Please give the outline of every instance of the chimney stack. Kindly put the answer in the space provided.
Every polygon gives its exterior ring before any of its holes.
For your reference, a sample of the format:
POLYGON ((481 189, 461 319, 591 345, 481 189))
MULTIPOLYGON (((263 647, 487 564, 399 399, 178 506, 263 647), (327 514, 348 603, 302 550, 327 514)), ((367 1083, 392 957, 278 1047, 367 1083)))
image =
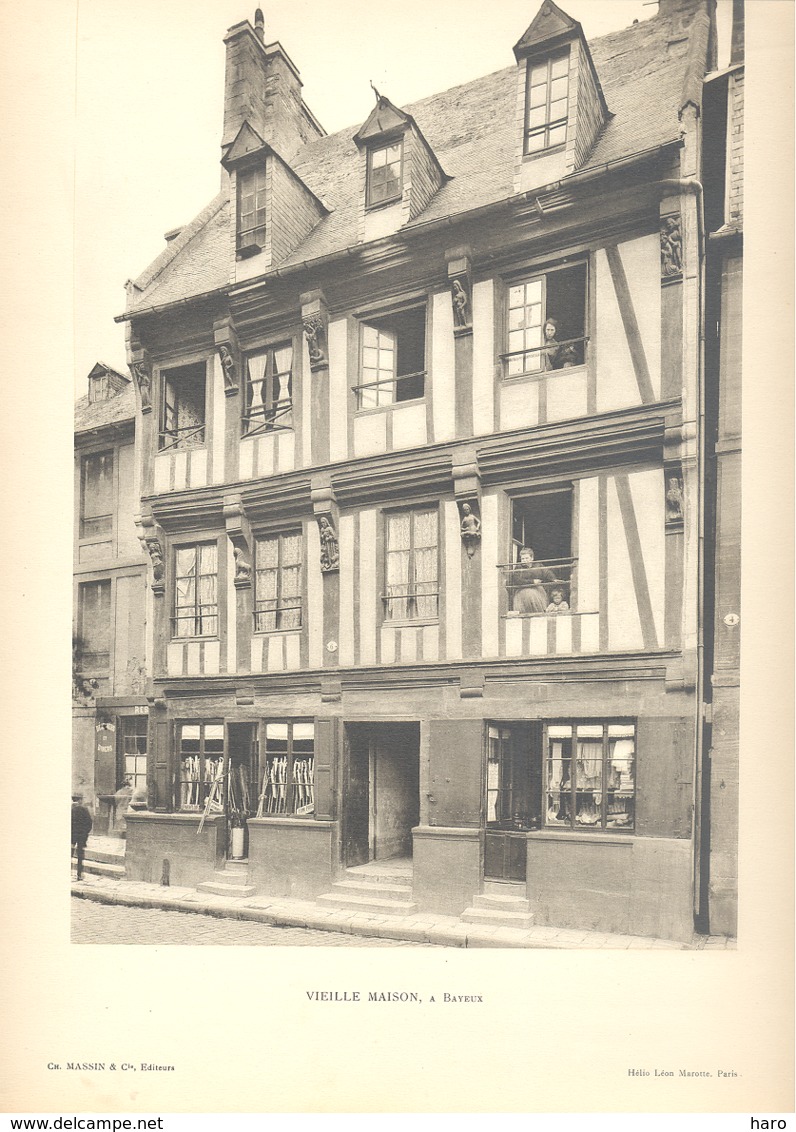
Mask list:
POLYGON ((733 0, 732 24, 731 47, 730 64, 736 64, 744 62, 745 42, 745 25, 744 0, 733 0))

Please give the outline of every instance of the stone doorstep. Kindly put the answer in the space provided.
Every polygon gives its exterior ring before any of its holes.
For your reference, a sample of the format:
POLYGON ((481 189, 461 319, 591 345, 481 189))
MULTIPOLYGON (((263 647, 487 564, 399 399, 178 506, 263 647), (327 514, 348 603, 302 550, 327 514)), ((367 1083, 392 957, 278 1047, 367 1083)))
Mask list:
POLYGON ((405 916, 413 914, 418 908, 417 904, 411 901, 382 898, 367 895, 359 896, 355 894, 346 892, 342 893, 331 892, 318 896, 317 903, 322 906, 331 906, 340 910, 354 913, 361 912, 371 912, 405 916))
MULTIPOLYGON (((109 863, 93 860, 86 858, 83 863, 83 873, 110 878, 124 879, 125 874, 125 864, 109 863)), ((72 864, 76 869, 76 858, 72 858, 72 864)))
POLYGON ((528 912, 495 909, 488 907, 477 907, 473 906, 462 912, 460 919, 466 923, 498 928, 530 929, 533 924, 533 916, 528 912))
POLYGON ((197 887, 197 892, 204 894, 209 894, 217 896, 239 898, 250 897, 256 894, 257 890, 255 886, 242 883, 236 880, 232 882, 219 880, 201 882, 197 887))
POLYGON ((346 895, 363 896, 380 899, 399 900, 405 900, 408 904, 412 899, 412 890, 411 885, 386 884, 374 881, 367 881, 346 879, 332 883, 332 892, 346 895))
POLYGON ((531 909, 529 900, 523 897, 488 892, 477 894, 473 898, 473 907, 486 909, 524 913, 530 913, 531 909))
POLYGON ((245 886, 252 887, 249 885, 248 868, 241 870, 218 869, 214 871, 212 876, 207 883, 221 884, 231 886, 245 886))

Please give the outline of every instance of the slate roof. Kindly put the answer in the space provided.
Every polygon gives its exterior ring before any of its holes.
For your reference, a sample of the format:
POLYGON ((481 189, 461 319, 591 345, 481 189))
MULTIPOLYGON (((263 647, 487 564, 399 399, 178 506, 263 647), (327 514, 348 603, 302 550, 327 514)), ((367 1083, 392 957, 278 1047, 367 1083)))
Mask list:
MULTIPOLYGON (((660 15, 588 42, 611 116, 580 172, 678 140, 680 133, 679 113, 693 84, 689 79, 707 34, 699 15, 693 20, 691 39, 671 35, 669 20, 660 15)), ((436 219, 500 202, 513 195, 516 65, 416 102, 402 109, 414 117, 449 180, 407 229, 436 219)), ((161 254, 136 283, 142 289, 128 309, 134 311, 209 292, 230 283, 232 227, 230 203, 221 193, 161 254)), ((296 264, 345 249, 358 241, 359 154, 353 139, 358 126, 310 142, 291 162, 294 171, 331 210, 281 267, 296 264)))
POLYGON ((87 394, 76 401, 74 413, 74 427, 75 435, 87 433, 110 425, 134 421, 136 409, 135 394, 131 383, 113 397, 91 403, 87 394))

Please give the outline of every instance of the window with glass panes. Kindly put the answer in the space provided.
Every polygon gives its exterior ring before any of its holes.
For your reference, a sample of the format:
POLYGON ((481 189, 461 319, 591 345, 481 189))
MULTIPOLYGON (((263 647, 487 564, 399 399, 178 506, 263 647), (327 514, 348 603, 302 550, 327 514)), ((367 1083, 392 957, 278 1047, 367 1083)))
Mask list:
POLYGON ((635 820, 635 757, 636 753, 635 724, 631 722, 574 722, 548 724, 546 731, 545 776, 545 826, 575 829, 633 829, 635 820))
POLYGON ((438 588, 438 514, 436 509, 422 509, 392 513, 386 515, 386 592, 384 596, 385 616, 386 620, 432 619, 438 616, 439 593, 438 588))
POLYGON ((402 194, 401 175, 402 153, 402 142, 399 141, 384 147, 368 150, 367 202, 370 207, 400 198, 402 194))
POLYGON ((264 166, 237 172, 238 213, 237 218, 237 247, 239 252, 251 251, 263 246, 265 242, 266 218, 266 172, 264 166))
POLYGON ((162 414, 159 446, 161 450, 192 448, 204 445, 205 438, 206 390, 206 364, 203 362, 162 372, 162 414))
POLYGON ((551 268, 544 273, 511 283, 508 287, 508 323, 507 352, 504 356, 506 377, 565 368, 585 363, 587 342, 586 328, 587 263, 580 262, 551 268), (549 338, 545 334, 545 326, 553 332, 549 338))
POLYGON ((79 655, 80 669, 85 672, 109 670, 110 666, 111 628, 111 582, 108 579, 83 583, 79 586, 78 597, 78 631, 80 640, 79 655))
POLYGON ((247 435, 279 428, 293 428, 292 407, 292 370, 293 348, 291 343, 269 346, 266 350, 248 356, 246 360, 247 371, 244 431, 247 435))
POLYGON ((147 716, 120 717, 121 731, 121 753, 123 765, 123 777, 128 779, 134 791, 146 787, 147 761, 147 746, 148 720, 147 716))
POLYGON ((112 534, 113 518, 113 497, 114 463, 113 451, 84 455, 81 464, 81 503, 80 538, 92 538, 112 534))
POLYGON ((223 789, 224 723, 184 723, 178 725, 178 753, 179 763, 177 809, 184 812, 204 811, 208 798, 213 790, 213 799, 210 808, 211 813, 222 813, 224 805, 223 789))
POLYGON ((314 741, 314 726, 313 722, 274 721, 265 723, 264 749, 257 816, 281 815, 308 816, 314 813, 315 806, 314 741))
POLYGON ((425 387, 425 345, 426 311, 424 306, 416 306, 378 319, 371 319, 361 324, 361 384, 356 388, 358 409, 367 409, 424 397, 425 387))
POLYGON ((565 144, 568 109, 569 51, 538 61, 529 61, 527 65, 525 129, 524 151, 527 155, 565 144))
POLYGON ((173 636, 177 638, 203 636, 216 636, 218 632, 217 561, 217 547, 215 543, 203 543, 190 546, 177 548, 175 552, 175 601, 173 623, 173 636))
POLYGON ((302 619, 302 554, 303 540, 301 532, 289 532, 256 539, 255 558, 255 600, 254 627, 256 632, 296 629, 301 627, 302 619))

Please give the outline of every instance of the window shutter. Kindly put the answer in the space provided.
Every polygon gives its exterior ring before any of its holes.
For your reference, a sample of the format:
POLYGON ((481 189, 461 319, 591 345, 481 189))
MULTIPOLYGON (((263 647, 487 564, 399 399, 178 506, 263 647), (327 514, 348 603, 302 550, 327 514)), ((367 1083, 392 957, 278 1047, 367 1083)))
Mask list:
POLYGON ((156 812, 167 812, 173 808, 173 784, 169 770, 172 728, 168 721, 154 723, 152 744, 154 799, 156 812))
POLYGON ((637 726, 637 810, 636 831, 641 834, 668 837, 686 838, 691 836, 694 796, 694 727, 690 721, 679 717, 639 718, 637 726))
POLYGON ((482 792, 482 766, 484 725, 482 720, 445 720, 429 721, 431 764, 431 786, 429 802, 429 824, 433 826, 476 827, 481 826, 482 792))
POLYGON ((336 769, 340 747, 341 720, 337 717, 315 719, 315 817, 319 820, 333 820, 336 812, 335 799, 335 787, 336 769))

